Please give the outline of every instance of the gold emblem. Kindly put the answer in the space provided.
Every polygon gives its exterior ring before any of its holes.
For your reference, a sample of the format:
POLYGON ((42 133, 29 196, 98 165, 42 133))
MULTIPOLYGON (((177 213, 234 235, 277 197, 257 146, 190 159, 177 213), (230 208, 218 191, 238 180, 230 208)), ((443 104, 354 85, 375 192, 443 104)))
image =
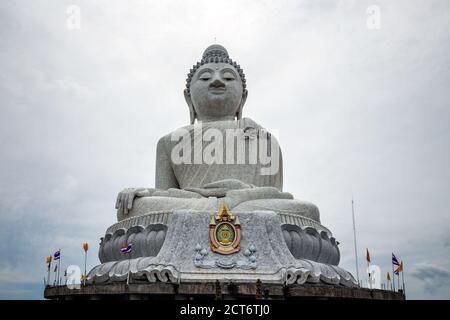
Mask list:
POLYGON ((218 253, 226 255, 234 253, 239 251, 240 247, 241 231, 239 217, 232 215, 227 206, 224 202, 219 211, 217 216, 212 216, 210 224, 210 233, 211 247, 212 251, 218 253))

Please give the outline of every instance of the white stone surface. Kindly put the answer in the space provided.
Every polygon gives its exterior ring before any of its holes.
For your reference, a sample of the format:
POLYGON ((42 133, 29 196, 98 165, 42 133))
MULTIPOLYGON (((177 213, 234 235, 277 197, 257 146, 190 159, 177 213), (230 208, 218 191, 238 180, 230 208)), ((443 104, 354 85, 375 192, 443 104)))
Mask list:
MULTIPOLYGON (((253 282, 259 279, 264 282, 277 283, 301 283, 308 282, 317 283, 340 284, 346 286, 355 286, 356 282, 350 273, 334 265, 312 261, 307 259, 298 259, 294 257, 286 244, 281 225, 281 219, 275 212, 267 211, 242 212, 238 214, 241 222, 242 237, 241 244, 241 250, 237 253, 227 256, 215 253, 210 250, 209 227, 211 212, 206 212, 179 210, 173 212, 167 220, 168 226, 163 245, 156 256, 140 257, 135 257, 121 253, 117 243, 116 249, 122 256, 130 259, 105 262, 91 270, 88 279, 88 283, 101 283, 119 281, 125 281, 129 275, 133 279, 145 279, 149 281, 176 282, 209 281, 217 279, 239 282, 253 282), (200 251, 207 253, 198 255, 200 251)), ((126 233, 122 227, 114 231, 114 234, 121 230, 126 233)), ((153 225, 163 225, 157 223, 153 225)))
MULTIPOLYGON (((201 61, 192 67, 188 75, 185 97, 190 112, 191 124, 164 136, 158 141, 157 150, 155 188, 128 188, 119 193, 116 203, 118 223, 108 228, 100 246, 99 256, 102 263, 89 272, 89 283, 98 283, 142 279, 150 281, 177 282, 228 280, 239 282, 253 282, 259 279, 264 282, 287 283, 321 282, 333 285, 355 286, 356 282, 350 273, 338 267, 340 256, 338 244, 329 230, 320 223, 320 215, 318 207, 309 202, 297 200, 288 192, 283 192, 283 166, 281 150, 275 137, 266 133, 264 128, 251 119, 242 117, 247 95, 245 76, 240 66, 229 58, 227 50, 219 45, 213 45, 206 49, 201 61), (210 251, 209 224, 211 215, 217 212, 224 201, 233 213, 239 215, 242 231, 241 251, 227 257, 210 251), (238 155, 238 144, 244 147, 244 163, 195 161, 209 145, 209 140, 204 138, 205 133, 212 130, 222 138, 226 137, 230 129, 237 130, 236 143, 231 147, 217 151, 224 160, 229 152, 238 155), (258 157, 256 163, 250 163, 252 145, 260 146, 260 141, 265 141, 271 161, 276 160, 276 170, 269 175, 261 173, 268 165, 258 157), (174 155, 178 155, 179 140, 172 138, 181 132, 187 133, 187 139, 183 140, 183 155, 194 162, 175 162, 174 155), (132 252, 126 255, 120 252, 120 247, 132 243, 132 252)), ((220 141, 227 147, 227 141, 220 141)))

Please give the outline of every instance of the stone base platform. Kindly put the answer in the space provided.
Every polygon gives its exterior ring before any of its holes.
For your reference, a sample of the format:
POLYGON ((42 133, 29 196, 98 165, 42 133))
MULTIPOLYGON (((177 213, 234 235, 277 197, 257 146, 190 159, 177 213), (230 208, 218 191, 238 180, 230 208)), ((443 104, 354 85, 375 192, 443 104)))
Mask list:
POLYGON ((255 283, 259 278, 263 283, 286 284, 317 284, 340 285, 348 287, 357 287, 356 281, 350 273, 338 266, 339 252, 336 242, 321 225, 299 227, 297 219, 283 220, 280 215, 272 211, 233 212, 240 220, 240 250, 227 255, 212 251, 210 224, 212 219, 211 212, 185 210, 176 210, 170 213, 154 213, 144 216, 123 221, 109 228, 100 246, 99 256, 101 263, 92 269, 88 275, 87 283, 91 285, 100 285, 131 280, 130 282, 143 281, 150 283, 159 283, 177 284, 219 281, 225 283, 232 281, 236 283, 255 283), (129 254, 122 253, 121 248, 131 243, 133 248, 129 254))
POLYGON ((173 284, 167 283, 120 283, 102 284, 81 286, 80 289, 70 289, 66 286, 52 287, 47 287, 44 292, 44 298, 58 300, 195 300, 231 300, 242 299, 253 300, 257 299, 266 300, 299 300, 303 299, 324 300, 405 300, 405 295, 401 292, 394 292, 386 290, 371 289, 353 287, 335 286, 315 284, 305 284, 301 285, 295 284, 286 286, 278 284, 268 283, 230 283, 207 282, 173 284))

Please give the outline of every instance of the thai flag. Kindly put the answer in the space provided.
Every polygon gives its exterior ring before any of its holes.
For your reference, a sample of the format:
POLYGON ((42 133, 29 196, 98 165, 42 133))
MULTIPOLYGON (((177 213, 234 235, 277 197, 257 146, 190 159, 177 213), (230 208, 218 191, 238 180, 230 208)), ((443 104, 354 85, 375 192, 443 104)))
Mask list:
POLYGON ((121 248, 121 252, 124 253, 130 253, 132 250, 132 244, 127 244, 129 245, 126 245, 121 248))
POLYGON ((59 260, 60 258, 60 250, 58 250, 58 251, 54 253, 54 260, 59 260))
POLYGON ((395 255, 394 254, 393 252, 392 255, 392 264, 398 266, 400 266, 400 264, 397 259, 395 255))

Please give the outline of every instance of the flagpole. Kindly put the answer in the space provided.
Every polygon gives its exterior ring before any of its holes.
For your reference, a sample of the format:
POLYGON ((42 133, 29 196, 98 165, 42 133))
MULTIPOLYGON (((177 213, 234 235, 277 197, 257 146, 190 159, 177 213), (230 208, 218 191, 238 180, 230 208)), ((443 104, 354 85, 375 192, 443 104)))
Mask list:
POLYGON ((387 272, 386 279, 386 290, 391 290, 392 292, 392 285, 390 281, 390 277, 389 272, 387 272))
POLYGON ((386 289, 387 291, 390 286, 388 275, 386 275, 386 289))
POLYGON ((49 259, 50 257, 50 260, 46 260, 49 262, 47 264, 48 270, 47 285, 50 286, 50 273, 51 269, 50 271, 51 267, 51 256, 46 259, 49 259))
POLYGON ((402 278, 403 290, 403 294, 406 295, 405 285, 404 278, 404 266, 402 261, 402 278))
POLYGON ((58 276, 57 284, 59 287, 60 281, 60 272, 61 256, 61 249, 57 250, 59 251, 58 268, 57 272, 58 276))
POLYGON ((55 264, 56 272, 54 269, 53 271, 55 275, 54 277, 54 281, 53 283, 55 287, 57 283, 57 272, 58 264, 56 261, 55 264))
POLYGON ((388 280, 390 281, 390 285, 391 291, 394 291, 392 283, 392 280, 388 280))
POLYGON ((85 251, 85 255, 84 268, 84 285, 86 285, 86 278, 87 266, 86 268, 87 264, 87 251, 85 251))
POLYGON ((402 285, 403 291, 405 294, 405 288, 404 279, 403 270, 402 273, 402 285))
POLYGON ((355 260, 356 269, 356 273, 358 284, 359 286, 360 284, 359 272, 358 263, 357 245, 356 230, 355 223, 354 204, 353 195, 352 197, 352 202, 351 200, 352 206, 352 218, 353 224, 354 242, 355 260))
MULTIPOLYGON (((391 259, 392 273, 393 278, 392 280, 393 290, 395 293, 395 280, 394 265, 392 260, 392 256, 391 255, 391 259)), ((393 256, 393 253, 392 254, 393 256)))
POLYGON ((372 289, 371 277, 370 266, 370 255, 368 251, 368 249, 366 249, 367 251, 367 267, 368 277, 369 285, 369 289, 372 289))

